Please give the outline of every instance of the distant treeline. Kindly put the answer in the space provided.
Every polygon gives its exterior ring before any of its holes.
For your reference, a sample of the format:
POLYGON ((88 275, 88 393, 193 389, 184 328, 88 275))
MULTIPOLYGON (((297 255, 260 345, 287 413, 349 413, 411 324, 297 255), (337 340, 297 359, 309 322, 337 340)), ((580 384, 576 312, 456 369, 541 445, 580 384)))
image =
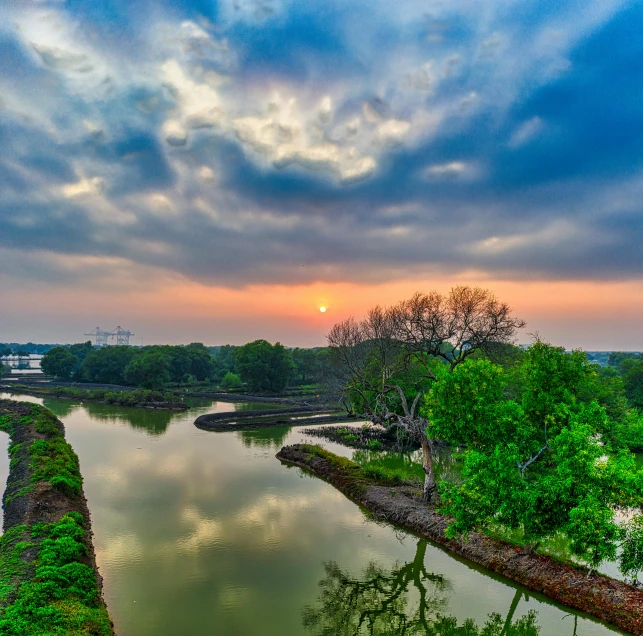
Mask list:
POLYGON ((189 386, 205 382, 229 390, 245 389, 255 392, 280 394, 288 387, 314 384, 320 381, 328 354, 326 348, 302 349, 288 349, 279 343, 273 345, 263 339, 240 346, 207 347, 200 343, 193 343, 185 346, 155 345, 142 347, 124 346, 108 346, 96 349, 90 342, 54 347, 45 354, 41 363, 43 372, 62 379, 99 384, 126 385, 150 389, 157 389, 174 385, 189 386))
POLYGON ((0 357, 7 355, 19 355, 39 354, 41 355, 53 348, 62 345, 56 344, 36 344, 31 342, 25 343, 0 343, 0 357))

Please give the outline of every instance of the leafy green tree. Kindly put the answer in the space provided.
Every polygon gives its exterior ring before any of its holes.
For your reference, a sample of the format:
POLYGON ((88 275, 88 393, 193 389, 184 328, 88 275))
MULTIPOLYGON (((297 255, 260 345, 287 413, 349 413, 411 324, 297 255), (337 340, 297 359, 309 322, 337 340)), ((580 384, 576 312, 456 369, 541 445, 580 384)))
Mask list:
POLYGON ((2 362, 0 362, 0 377, 3 377, 11 374, 12 372, 12 367, 9 365, 5 364, 2 362))
POLYGON ((240 389, 242 385, 241 379, 238 375, 231 372, 227 372, 223 378, 220 384, 221 388, 225 390, 233 390, 240 389))
POLYGON ((638 575, 643 569, 643 514, 636 514, 631 520, 621 527, 621 553, 619 559, 619 571, 626 577, 630 577, 633 581, 638 581, 638 575))
POLYGON ((625 395, 630 405, 643 410, 643 360, 628 359, 623 361, 621 365, 623 381, 625 390, 625 395))
POLYGON ((440 381, 433 383, 426 399, 426 405, 423 410, 429 425, 428 433, 431 437, 445 441, 458 446, 467 446, 473 448, 490 448, 508 439, 515 439, 518 434, 518 429, 524 426, 522 409, 513 401, 505 400, 506 379, 502 367, 494 364, 486 359, 472 359, 456 367, 452 373, 444 374, 440 381))
POLYGON ((12 356, 12 349, 9 347, 0 347, 0 357, 12 356))
POLYGON ((455 519, 448 532, 450 536, 464 535, 472 529, 499 525, 521 532, 526 551, 532 551, 543 540, 559 533, 568 535, 573 553, 594 568, 616 553, 620 534, 613 510, 619 506, 637 505, 640 489, 633 456, 626 452, 614 455, 601 443, 601 433, 607 429, 605 410, 595 402, 583 403, 578 398, 588 374, 583 357, 575 352, 569 353, 538 341, 530 348, 523 364, 525 379, 521 404, 504 400, 497 387, 488 387, 493 383, 492 372, 500 373, 484 363, 468 363, 451 377, 445 379, 429 403, 438 423, 470 447, 465 456, 461 484, 442 484, 443 510, 455 519), (436 402, 439 396, 446 400, 463 399, 477 420, 473 423, 466 412, 448 422, 449 408, 436 402))
POLYGON ((50 375, 63 379, 69 379, 78 362, 78 358, 70 352, 69 348, 63 347, 55 347, 47 352, 43 357, 41 361, 41 368, 44 373, 50 375))
POLYGON ((238 347, 231 345, 225 345, 218 347, 211 347, 209 350, 213 357, 214 367, 213 377, 215 380, 220 382, 228 371, 235 372, 235 354, 238 347))
POLYGON ((83 343, 72 344, 68 347, 69 351, 78 359, 79 366, 85 359, 94 349, 91 341, 87 341, 83 343))
POLYGON ((124 377, 127 382, 147 389, 155 389, 159 388, 171 381, 170 368, 170 361, 164 353, 157 351, 148 351, 134 357, 127 366, 124 373, 124 377))
POLYGON ((620 373, 622 370, 622 363, 627 360, 635 360, 635 361, 643 359, 643 354, 636 352, 611 352, 608 357, 608 367, 615 367, 620 373))
POLYGON ((237 349, 235 356, 235 367, 241 378, 248 386, 251 391, 277 393, 282 393, 288 384, 294 372, 294 364, 288 350, 279 343, 272 345, 265 340, 256 340, 237 349))
POLYGON ((215 371, 215 364, 213 358, 205 347, 199 343, 192 343, 185 348, 189 351, 190 361, 190 375, 194 376, 198 382, 213 378, 215 371))
POLYGON ((136 348, 128 346, 108 346, 93 350, 88 354, 79 370, 79 375, 86 381, 96 383, 122 385, 126 383, 124 375, 125 369, 137 352, 136 348))
MULTIPOLYGON (((610 367, 600 367, 591 364, 594 373, 589 376, 586 385, 580 388, 578 396, 581 401, 588 402, 595 401, 605 408, 609 420, 613 423, 621 422, 628 415, 629 407, 625 394, 623 379, 617 369, 610 367)), ((607 435, 611 435, 609 430, 607 435)))
POLYGON ((349 412, 356 412, 388 428, 396 427, 421 444, 425 477, 423 497, 430 502, 435 489, 435 474, 433 462, 436 451, 434 440, 427 431, 430 427, 419 407, 421 399, 435 382, 472 357, 487 353, 512 340, 517 330, 524 326, 525 322, 513 316, 509 305, 498 301, 489 290, 460 286, 452 289, 446 297, 436 292, 420 294, 387 309, 375 307, 359 322, 352 318, 334 325, 328 336, 337 386, 343 394, 339 399, 341 403, 350 405, 349 412))
POLYGON ((603 502, 591 496, 579 502, 577 506, 571 509, 569 513, 569 521, 565 529, 566 533, 570 540, 570 547, 573 554, 589 564, 590 568, 597 569, 603 561, 615 559, 618 546, 619 532, 619 526, 615 523, 613 510, 603 502))
POLYGON ((324 358, 323 349, 310 349, 296 348, 291 351, 292 358, 295 365, 295 376, 298 384, 307 384, 319 382, 322 378, 324 358))
POLYGON ((643 415, 635 409, 630 409, 622 419, 613 425, 610 431, 610 439, 614 447, 619 448, 626 448, 634 452, 643 452, 643 415))

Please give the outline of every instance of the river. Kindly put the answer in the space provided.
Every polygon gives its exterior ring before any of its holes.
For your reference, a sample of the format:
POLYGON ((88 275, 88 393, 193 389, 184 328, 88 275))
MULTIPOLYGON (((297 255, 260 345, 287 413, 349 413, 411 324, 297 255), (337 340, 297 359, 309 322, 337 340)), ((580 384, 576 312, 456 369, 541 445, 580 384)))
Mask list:
MULTIPOLYGON (((285 467, 273 456, 282 445, 305 441, 302 429, 283 427, 244 432, 216 433, 199 430, 192 424, 197 416, 208 412, 263 407, 256 404, 238 405, 193 399, 190 411, 176 413, 24 396, 19 398, 47 406, 65 423, 67 438, 79 456, 93 526, 97 560, 104 582, 105 598, 119 636, 170 636, 189 635, 280 636, 320 634, 334 624, 328 633, 349 635, 362 605, 385 608, 393 625, 396 613, 412 620, 424 610, 423 619, 432 622, 438 613, 483 624, 492 611, 500 614, 503 622, 513 608, 515 619, 535 609, 542 636, 589 636, 620 632, 467 564, 416 537, 375 521, 331 486, 294 468, 285 467), (400 586, 409 593, 394 596, 400 586), (382 598, 373 598, 374 584, 382 598), (360 599, 353 608, 346 599, 360 599)), ((9 464, 6 455, 7 436, 2 436, 4 448, 0 449, 0 478, 5 482, 9 464)), ((351 456, 352 450, 322 441, 330 450, 351 456)))

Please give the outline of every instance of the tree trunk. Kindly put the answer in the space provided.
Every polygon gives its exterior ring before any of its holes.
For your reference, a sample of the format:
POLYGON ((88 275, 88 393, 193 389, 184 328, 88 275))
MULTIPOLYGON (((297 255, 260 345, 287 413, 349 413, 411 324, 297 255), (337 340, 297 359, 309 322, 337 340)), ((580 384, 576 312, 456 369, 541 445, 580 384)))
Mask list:
POLYGON ((423 469, 425 473, 425 478, 423 492, 423 501, 430 504, 435 488, 435 481, 433 465, 432 448, 426 435, 423 435, 421 443, 423 454, 423 469))
POLYGON ((514 615, 522 596, 522 591, 519 589, 517 589, 512 602, 501 633, 501 636, 503 636, 508 633, 508 632, 511 627, 514 615))

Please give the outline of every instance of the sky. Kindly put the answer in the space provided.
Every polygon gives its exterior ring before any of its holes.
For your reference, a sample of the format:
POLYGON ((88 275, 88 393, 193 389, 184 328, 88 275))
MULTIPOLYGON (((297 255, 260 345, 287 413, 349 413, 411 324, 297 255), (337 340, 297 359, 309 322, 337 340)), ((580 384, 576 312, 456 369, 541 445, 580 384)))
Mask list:
POLYGON ((372 305, 391 305, 417 291, 446 291, 459 284, 487 287, 529 324, 518 340, 527 343, 533 334, 569 348, 643 350, 643 3, 618 1, 450 0, 165 0, 3 0, 0 11, 0 341, 77 342, 96 326, 110 330, 119 324, 135 333, 132 343, 243 343, 260 337, 292 346, 322 346, 332 324, 351 315, 359 317, 372 305))

